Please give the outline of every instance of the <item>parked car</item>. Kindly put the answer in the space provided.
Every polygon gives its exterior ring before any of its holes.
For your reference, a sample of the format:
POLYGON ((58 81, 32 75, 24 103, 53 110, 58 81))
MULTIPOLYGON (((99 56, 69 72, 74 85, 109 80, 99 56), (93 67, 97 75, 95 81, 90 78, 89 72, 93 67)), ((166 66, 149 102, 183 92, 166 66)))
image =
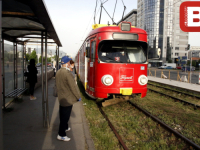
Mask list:
POLYGON ((52 63, 48 62, 47 65, 47 67, 51 67, 52 65, 52 63))
POLYGON ((173 68, 171 69, 175 69, 176 68, 176 64, 174 63, 163 63, 165 64, 157 68, 160 69, 164 69, 169 66, 173 68))
MULTIPOLYGON (((187 67, 182 67, 182 71, 190 71, 190 66, 185 66, 187 67)), ((191 71, 195 71, 195 67, 192 66, 191 71)))
POLYGON ((159 66, 158 69, 164 69, 166 67, 162 66, 159 66))
POLYGON ((163 69, 173 69, 173 67, 172 66, 168 66, 163 69))
POLYGON ((177 66, 176 69, 181 69, 181 66, 177 66))
POLYGON ((36 66, 36 67, 40 67, 41 65, 41 63, 37 63, 36 66))

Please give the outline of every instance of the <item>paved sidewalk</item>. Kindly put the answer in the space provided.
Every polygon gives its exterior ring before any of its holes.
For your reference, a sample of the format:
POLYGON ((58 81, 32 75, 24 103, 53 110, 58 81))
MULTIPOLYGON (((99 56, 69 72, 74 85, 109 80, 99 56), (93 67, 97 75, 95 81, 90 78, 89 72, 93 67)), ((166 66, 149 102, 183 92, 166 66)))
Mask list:
POLYGON ((168 85, 172 85, 173 86, 182 88, 195 91, 196 92, 200 92, 200 85, 196 84, 187 83, 183 82, 177 81, 166 79, 154 77, 148 76, 149 81, 153 81, 166 84, 168 85))
POLYGON ((53 91, 54 79, 50 79, 48 87, 49 93, 49 102, 50 124, 50 128, 48 129, 43 128, 42 113, 42 101, 41 96, 42 98, 41 87, 35 90, 35 95, 38 100, 30 101, 28 96, 23 96, 23 103, 14 103, 9 106, 14 108, 14 111, 4 113, 3 117, 3 126, 4 136, 3 134, 4 142, 4 150, 84 150, 88 149, 91 150, 95 149, 92 139, 91 139, 88 126, 84 113, 82 102, 77 102, 73 107, 71 117, 69 123, 70 128, 71 126, 71 131, 67 132, 67 136, 71 138, 70 142, 59 141, 56 139, 59 125, 59 114, 58 116, 59 104, 57 98, 52 96, 53 91))

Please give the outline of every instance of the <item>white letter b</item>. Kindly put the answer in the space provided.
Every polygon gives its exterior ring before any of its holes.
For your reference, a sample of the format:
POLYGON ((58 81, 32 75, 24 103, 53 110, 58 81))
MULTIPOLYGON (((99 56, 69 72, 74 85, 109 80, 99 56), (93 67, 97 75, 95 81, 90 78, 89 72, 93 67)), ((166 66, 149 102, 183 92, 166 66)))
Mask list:
POLYGON ((188 23, 187 21, 188 28, 189 26, 192 27, 199 27, 200 25, 200 7, 187 7, 187 12, 188 14, 187 19, 188 23))

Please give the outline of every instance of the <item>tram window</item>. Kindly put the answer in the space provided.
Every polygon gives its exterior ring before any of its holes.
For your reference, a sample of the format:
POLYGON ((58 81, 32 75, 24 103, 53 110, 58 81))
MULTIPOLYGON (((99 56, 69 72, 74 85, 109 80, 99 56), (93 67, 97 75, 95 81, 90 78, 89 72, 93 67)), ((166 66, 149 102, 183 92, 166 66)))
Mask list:
POLYGON ((90 55, 90 42, 87 42, 86 45, 86 57, 88 57, 89 59, 90 55))
POLYGON ((100 43, 99 47, 98 56, 101 61, 109 63, 142 63, 146 62, 147 45, 145 42, 129 41, 105 41, 101 43, 100 43))
POLYGON ((95 60, 95 54, 96 48, 95 50, 96 44, 96 42, 94 40, 91 45, 92 46, 91 49, 91 62, 94 62, 95 60))

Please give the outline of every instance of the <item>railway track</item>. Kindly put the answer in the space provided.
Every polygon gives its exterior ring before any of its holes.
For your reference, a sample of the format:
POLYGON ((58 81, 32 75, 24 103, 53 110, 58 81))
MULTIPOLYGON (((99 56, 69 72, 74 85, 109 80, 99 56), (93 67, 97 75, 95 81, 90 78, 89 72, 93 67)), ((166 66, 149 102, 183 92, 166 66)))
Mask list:
POLYGON ((175 130, 173 129, 169 126, 156 117, 152 115, 152 114, 138 106, 139 105, 132 103, 134 102, 128 101, 128 103, 132 105, 132 106, 136 108, 142 112, 147 116, 151 118, 155 121, 157 122, 170 132, 172 133, 183 140, 191 146, 196 149, 200 150, 200 146, 196 144, 192 141, 187 138, 175 130))
MULTIPOLYGON (((181 139, 187 143, 189 145, 195 149, 199 149, 200 150, 200 146, 196 144, 195 143, 184 136, 169 126, 153 115, 147 111, 140 107, 136 104, 130 101, 128 101, 129 104, 136 108, 140 111, 144 113, 147 116, 151 118, 156 122, 166 129, 171 133, 175 135, 177 137, 181 139)), ((98 103, 97 105, 101 113, 107 121, 110 127, 114 133, 122 147, 123 147, 124 150, 128 150, 128 148, 125 143, 120 136, 117 131, 114 127, 109 119, 98 103)))
POLYGON ((129 150, 120 136, 117 131, 114 127, 111 122, 108 118, 107 116, 102 109, 100 104, 97 103, 97 105, 101 113, 104 117, 108 123, 110 127, 114 133, 122 147, 123 147, 124 150, 129 150))
POLYGON ((191 96, 196 98, 200 99, 200 96, 195 95, 183 92, 176 90, 165 87, 153 84, 148 82, 148 85, 151 85, 156 87, 161 88, 175 92, 184 94, 185 95, 191 96))
POLYGON ((156 90, 154 90, 150 88, 147 89, 153 92, 158 93, 167 97, 169 97, 175 100, 175 101, 179 101, 185 104, 193 106, 195 108, 200 108, 200 106, 193 103, 191 103, 189 102, 176 97, 168 95, 164 93, 160 92, 156 90))

